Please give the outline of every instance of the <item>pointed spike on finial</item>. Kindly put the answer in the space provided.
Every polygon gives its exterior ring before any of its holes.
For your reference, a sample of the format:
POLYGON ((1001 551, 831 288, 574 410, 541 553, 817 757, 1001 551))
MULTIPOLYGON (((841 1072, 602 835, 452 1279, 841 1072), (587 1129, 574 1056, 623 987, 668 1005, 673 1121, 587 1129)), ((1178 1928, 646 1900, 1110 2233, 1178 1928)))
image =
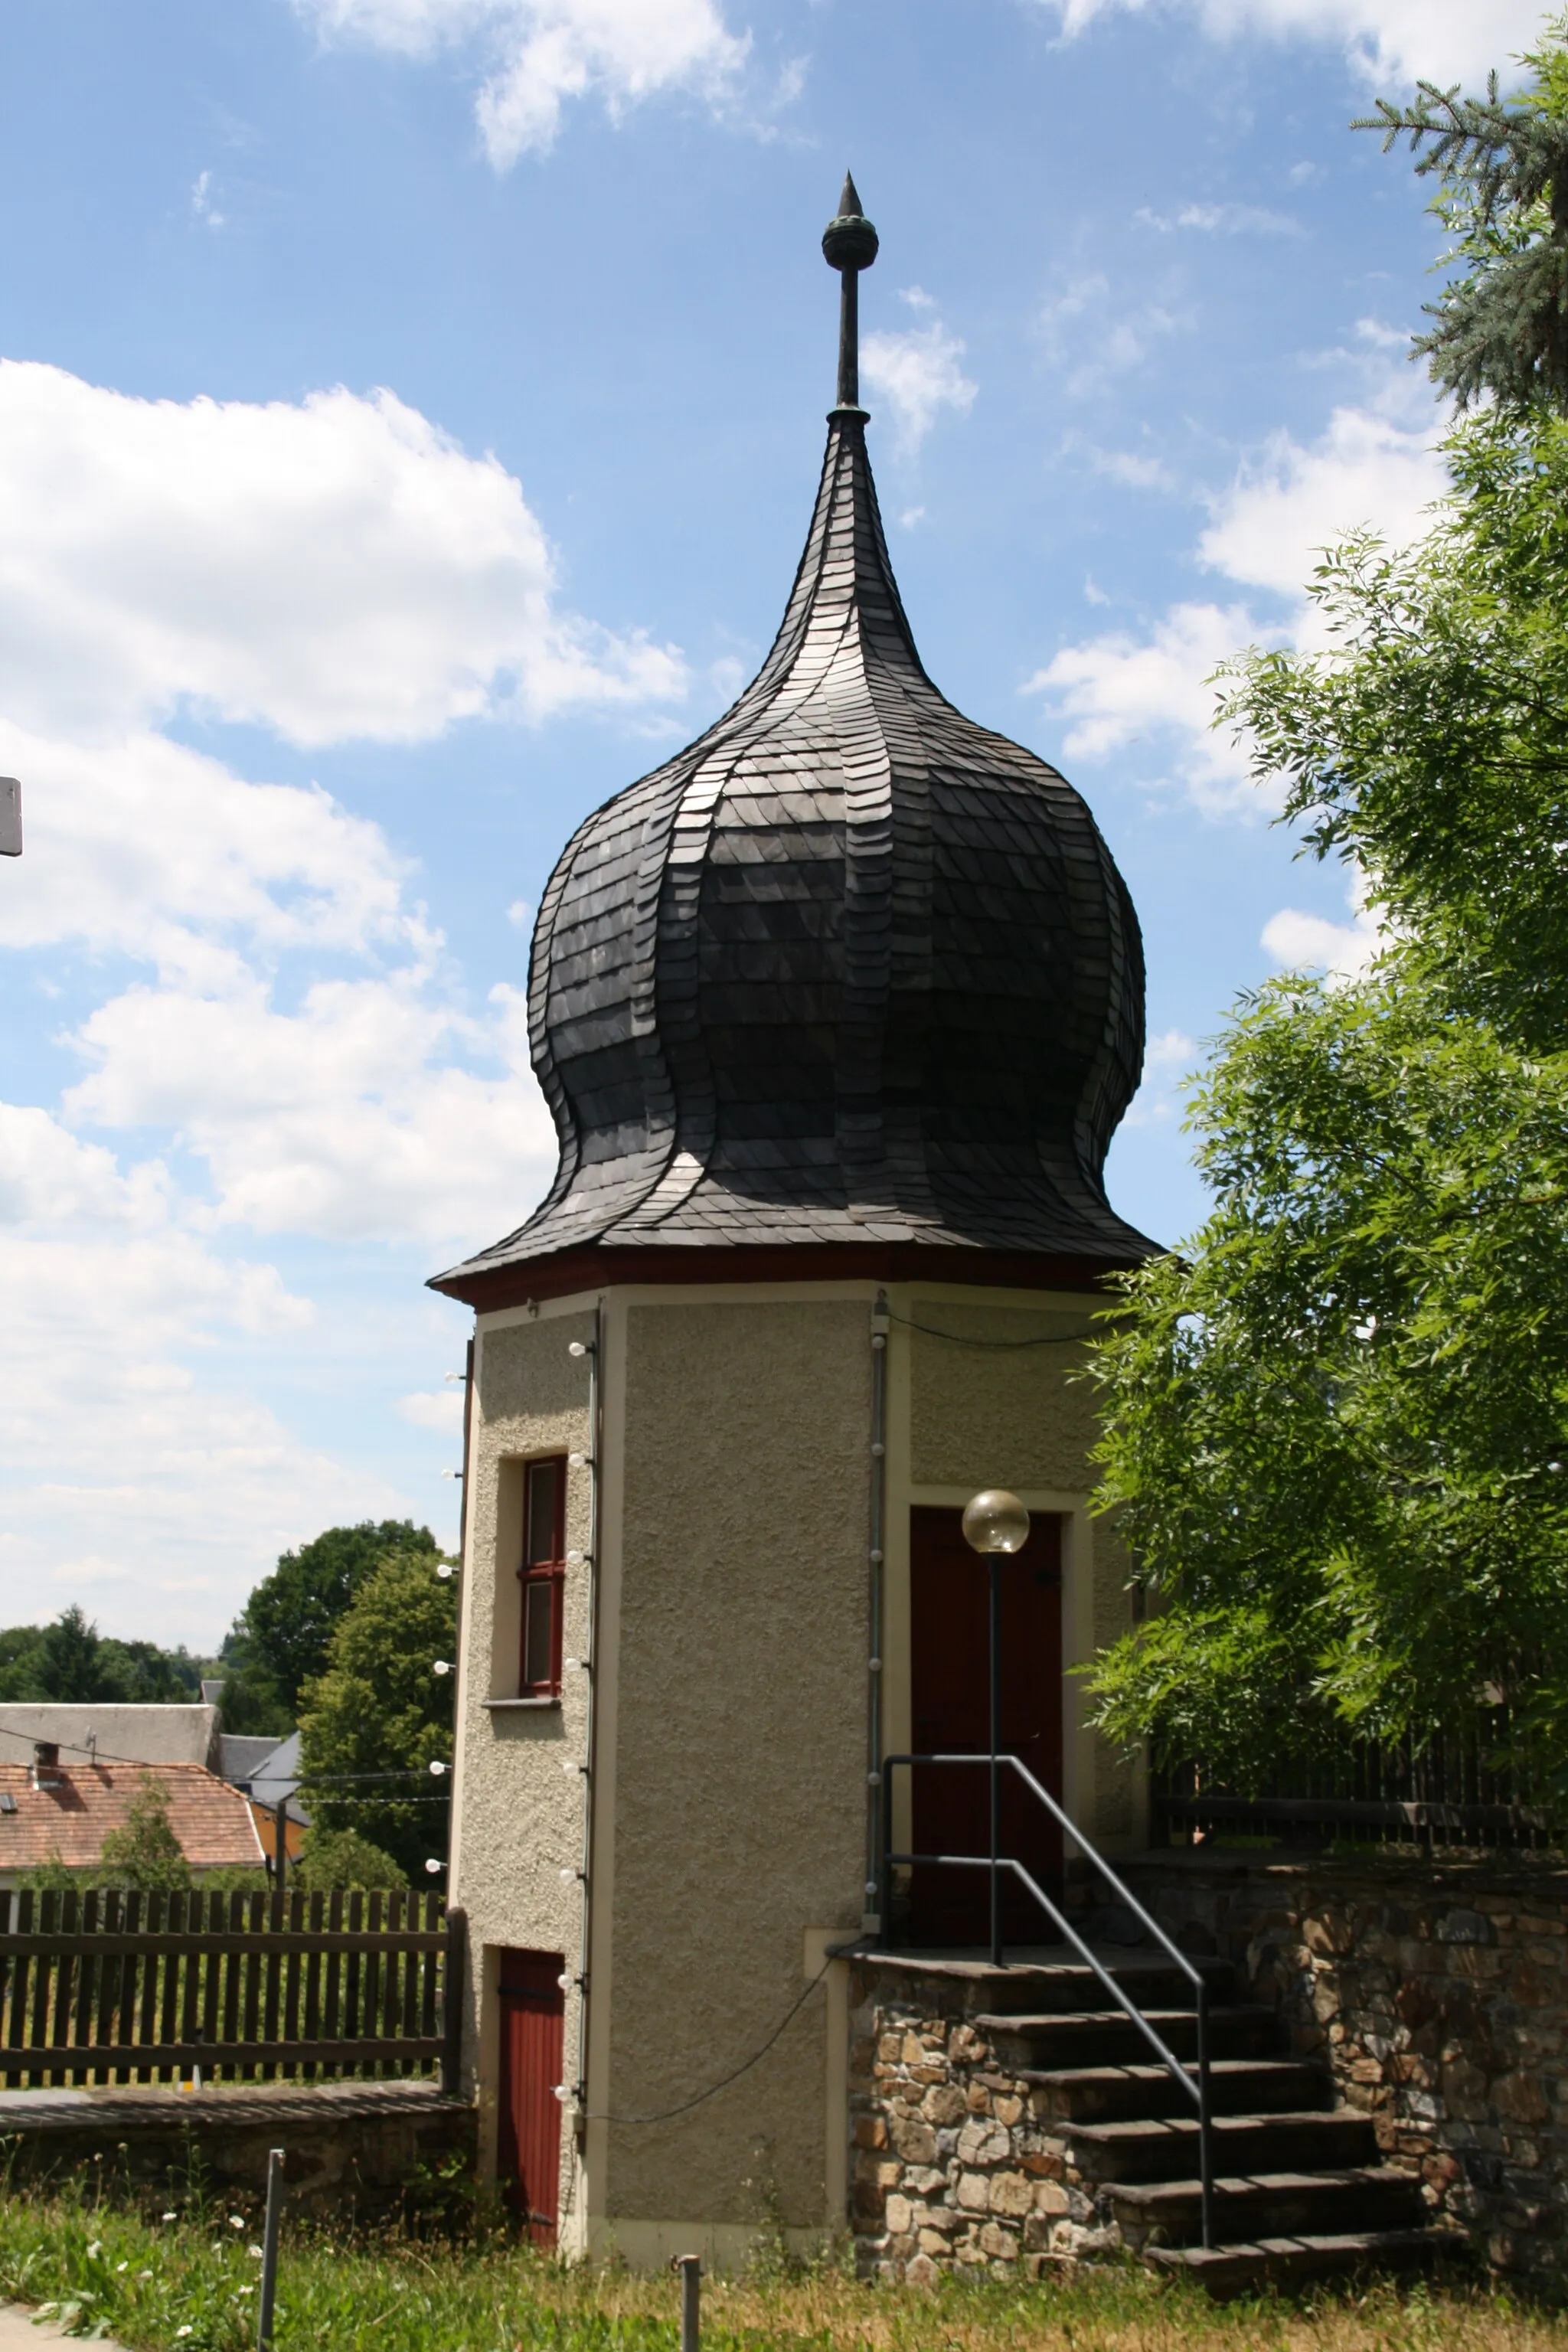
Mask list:
POLYGON ((852 175, 847 172, 838 213, 824 230, 822 242, 824 254, 830 266, 843 272, 854 272, 870 267, 878 256, 879 240, 875 226, 863 215, 852 175))

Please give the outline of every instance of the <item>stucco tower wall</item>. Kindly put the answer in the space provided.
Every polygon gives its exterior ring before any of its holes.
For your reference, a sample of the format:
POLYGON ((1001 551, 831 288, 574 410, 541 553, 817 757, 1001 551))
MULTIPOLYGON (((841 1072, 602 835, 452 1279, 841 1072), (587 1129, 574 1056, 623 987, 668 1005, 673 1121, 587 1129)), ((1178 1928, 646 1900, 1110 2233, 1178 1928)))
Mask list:
MULTIPOLYGON (((624 1337, 614 1721, 614 1843, 607 2080, 601 2085, 612 2118, 658 2115, 716 2082, 760 2049, 802 1991, 805 1929, 857 1929, 863 1904, 871 1297, 817 1295, 631 1304, 610 1322, 624 1337)), ((595 2237, 643 2260, 661 2246, 660 2224, 704 2224, 720 2253, 776 2210, 787 2227, 820 2232, 826 2214, 826 1992, 819 1987, 760 2063, 689 2114, 651 2126, 610 2122, 602 2194, 595 2184, 595 2237)))
MULTIPOLYGON (((531 1457, 572 1451, 591 1454, 588 1368, 569 1354, 570 1342, 595 1338, 595 1313, 579 1298, 481 1319, 477 1335, 468 1475, 468 1545, 463 1600, 451 1891, 468 1914, 474 1990, 466 2040, 466 2072, 479 2085, 481 2167, 494 2172, 499 2057, 498 1954, 505 1947, 559 1951, 574 1976, 580 1939, 584 1782, 562 1768, 586 1756, 587 1682, 582 1674, 565 1675, 559 1705, 522 1707, 486 1706, 516 1694, 520 1638, 517 1568, 521 1556, 521 1464, 531 1457)), ((563 1654, 582 1657, 589 1653, 588 1565, 565 1572, 563 1654)), ((567 1472, 566 1545, 585 1554, 590 1546, 590 1472, 567 1472)), ((562 2193, 563 2235, 581 2231, 580 2188, 571 2136, 563 2119, 562 2193)), ((576 1990, 567 1992, 564 2071, 570 2079, 577 2037, 576 1990)))
POLYGON ((1131 1622, 1131 1561, 1111 1518, 1091 1515, 1088 1505, 1098 1477, 1091 1455, 1100 1433, 1095 1387, 1081 1378, 1085 1335, 1105 1301, 1095 1295, 1001 1293, 912 1285, 892 1291, 889 1536, 889 1748, 908 1743, 908 1505, 962 1503, 982 1484, 1016 1490, 1033 1511, 1057 1513, 1063 1522, 1064 1801, 1070 1815, 1110 1853, 1141 1848, 1146 1842, 1146 1774, 1086 1726, 1082 1679, 1071 1672, 1124 1633, 1131 1622))

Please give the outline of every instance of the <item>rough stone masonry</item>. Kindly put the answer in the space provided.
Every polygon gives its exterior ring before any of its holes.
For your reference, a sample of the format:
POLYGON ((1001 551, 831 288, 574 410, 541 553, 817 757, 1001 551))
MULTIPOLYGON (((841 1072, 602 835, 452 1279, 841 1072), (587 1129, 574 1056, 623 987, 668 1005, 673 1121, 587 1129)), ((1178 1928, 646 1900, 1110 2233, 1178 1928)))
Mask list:
POLYGON ((996 2000, 996 1984, 977 1969, 910 1969, 892 1962, 857 1961, 851 1985, 850 2105, 853 2142, 852 2203, 858 2269, 863 2273, 929 2284, 941 2271, 1037 2272, 1059 2260, 1110 2248, 1118 2237, 1098 2221, 1091 2199, 1068 2170, 1066 2144, 1037 2114, 1028 2085, 996 2063, 996 2053, 972 2020, 996 2000))

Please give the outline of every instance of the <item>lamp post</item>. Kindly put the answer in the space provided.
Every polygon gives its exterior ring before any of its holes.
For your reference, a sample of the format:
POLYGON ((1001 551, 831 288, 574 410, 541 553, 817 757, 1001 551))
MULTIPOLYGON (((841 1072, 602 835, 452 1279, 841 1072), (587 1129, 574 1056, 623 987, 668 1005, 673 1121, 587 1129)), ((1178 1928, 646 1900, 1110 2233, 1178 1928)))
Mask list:
POLYGON ((1005 1489, 986 1489, 973 1496, 963 1512, 962 1531, 972 1549, 987 1559, 989 1570, 989 1664, 990 1916, 992 1965, 1001 1967, 1003 1951, 999 1875, 1001 1700, 1001 1559, 1022 1549, 1030 1532, 1030 1515, 1017 1496, 1005 1489))

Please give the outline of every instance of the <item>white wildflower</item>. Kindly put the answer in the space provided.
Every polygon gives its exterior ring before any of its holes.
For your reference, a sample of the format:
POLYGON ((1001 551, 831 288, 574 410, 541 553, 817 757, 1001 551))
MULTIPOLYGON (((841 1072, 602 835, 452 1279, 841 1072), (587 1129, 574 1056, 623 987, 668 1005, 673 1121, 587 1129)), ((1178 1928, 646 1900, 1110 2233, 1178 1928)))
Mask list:
POLYGON ((101 2241, 94 2241, 86 2247, 86 2254, 88 2259, 96 2259, 101 2252, 101 2241))
POLYGON ((122 2260, 116 2266, 116 2274, 122 2273, 128 2270, 129 2264, 128 2260, 122 2260))
POLYGON ((237 2231, 244 2229, 244 2216, 237 2214, 231 2214, 229 2218, 229 2223, 232 2228, 237 2231))
POLYGON ((154 2274, 151 2269, 143 2269, 136 2273, 136 2278, 139 2283, 151 2282, 154 2274))
POLYGON ((263 2259, 263 2249, 260 2245, 252 2244, 247 2249, 248 2255, 252 2258, 259 2260, 263 2259))
POLYGON ((173 2210, 163 2212, 162 2220, 167 2223, 177 2220, 177 2213, 173 2210))
POLYGON ((174 2331, 176 2338, 183 2338, 191 2336, 194 2331, 193 2326, 187 2324, 180 2326, 174 2331))

